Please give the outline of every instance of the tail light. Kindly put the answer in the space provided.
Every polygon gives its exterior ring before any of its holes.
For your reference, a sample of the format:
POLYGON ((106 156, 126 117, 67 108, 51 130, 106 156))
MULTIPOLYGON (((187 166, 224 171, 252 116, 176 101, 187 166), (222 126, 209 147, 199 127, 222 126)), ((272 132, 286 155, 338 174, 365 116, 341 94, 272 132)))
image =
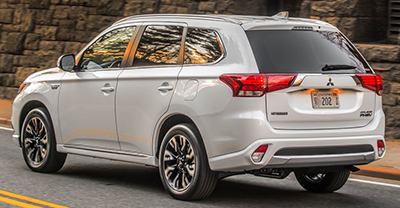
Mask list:
POLYGON ((380 75, 370 74, 356 74, 356 76, 360 81, 363 87, 370 90, 375 92, 378 95, 382 95, 383 91, 382 93, 383 88, 382 86, 383 84, 382 79, 380 75))
POLYGON ((234 97, 260 97, 267 93, 283 89, 288 88, 292 86, 297 74, 223 74, 218 78, 223 82, 229 86, 232 89, 234 97))
POLYGON ((378 140, 377 142, 378 152, 378 156, 381 157, 382 157, 385 152, 385 144, 383 140, 378 140))
POLYGON ((268 145, 261 145, 253 152, 252 156, 252 160, 255 162, 260 162, 262 159, 268 147, 268 145))

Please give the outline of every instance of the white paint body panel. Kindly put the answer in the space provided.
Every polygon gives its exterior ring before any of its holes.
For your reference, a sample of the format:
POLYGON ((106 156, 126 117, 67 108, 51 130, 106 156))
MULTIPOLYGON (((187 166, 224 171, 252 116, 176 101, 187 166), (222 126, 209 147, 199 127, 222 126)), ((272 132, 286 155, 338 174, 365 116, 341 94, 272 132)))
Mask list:
MULTIPOLYGON (((270 29, 289 29, 295 26, 304 26, 330 31, 338 31, 335 27, 323 22, 296 18, 285 21, 262 17, 247 21, 253 17, 210 16, 186 15, 146 15, 127 18, 116 23, 102 33, 118 27, 153 22, 165 23, 178 22, 183 23, 190 27, 208 28, 217 31, 225 50, 224 57, 216 63, 168 67, 132 68, 110 71, 67 73, 54 69, 34 74, 25 81, 28 85, 16 98, 14 102, 12 120, 16 136, 20 135, 21 110, 30 101, 40 101, 49 111, 56 132, 57 150, 63 152, 139 163, 154 166, 158 165, 157 154, 158 135, 163 122, 175 115, 182 115, 191 119, 199 130, 203 140, 211 169, 217 171, 238 171, 259 169, 266 166, 278 150, 287 147, 328 147, 342 145, 372 145, 374 152, 371 159, 364 154, 354 155, 340 155, 317 159, 321 161, 346 162, 347 165, 367 163, 380 158, 377 154, 376 140, 384 139, 385 119, 382 107, 382 97, 356 85, 350 76, 331 75, 337 87, 344 88, 339 110, 312 110, 309 95, 300 94, 300 90, 315 87, 326 90, 326 76, 307 77, 300 86, 271 93, 261 97, 232 97, 232 90, 218 78, 225 73, 259 73, 245 30, 270 29), (261 143, 270 145, 261 163, 253 163, 250 156, 261 143), (284 118, 270 116, 269 111, 288 111, 291 116, 284 118), (373 116, 369 118, 354 118, 362 110, 373 110, 373 116), (108 83, 117 90, 106 95, 99 89, 108 83), (157 88, 166 82, 173 87, 173 91, 160 92, 157 88), (62 84, 57 90, 51 90, 51 84, 62 84)), ((301 158, 300 162, 306 167, 312 163, 313 159, 301 158)))

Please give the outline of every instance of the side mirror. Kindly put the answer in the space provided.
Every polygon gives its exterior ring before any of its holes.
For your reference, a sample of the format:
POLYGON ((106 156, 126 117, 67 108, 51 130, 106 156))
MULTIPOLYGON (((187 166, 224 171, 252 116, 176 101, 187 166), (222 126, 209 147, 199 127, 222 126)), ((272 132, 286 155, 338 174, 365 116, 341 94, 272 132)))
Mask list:
POLYGON ((57 67, 65 71, 69 72, 73 70, 74 70, 75 66, 75 55, 73 54, 67 54, 60 56, 57 62, 57 67))

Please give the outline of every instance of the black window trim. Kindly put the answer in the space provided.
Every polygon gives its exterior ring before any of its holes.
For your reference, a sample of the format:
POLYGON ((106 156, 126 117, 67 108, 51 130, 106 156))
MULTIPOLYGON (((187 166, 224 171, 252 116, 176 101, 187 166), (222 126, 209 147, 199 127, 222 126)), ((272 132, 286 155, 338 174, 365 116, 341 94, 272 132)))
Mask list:
POLYGON ((113 26, 108 28, 103 31, 98 35, 91 41, 77 54, 76 58, 76 62, 78 67, 78 71, 76 72, 86 72, 88 71, 82 69, 79 67, 83 59, 82 58, 87 49, 91 46, 106 34, 114 30, 115 30, 128 27, 135 27, 133 34, 131 37, 124 54, 123 59, 121 63, 121 66, 117 68, 112 68, 98 69, 90 70, 90 72, 103 71, 110 71, 121 70, 125 68, 132 47, 135 41, 136 37, 139 32, 140 27, 143 23, 135 23, 131 24, 124 24, 116 26, 113 26))
POLYGON ((187 23, 183 22, 156 22, 152 21, 150 22, 142 22, 138 31, 138 33, 130 52, 126 63, 125 70, 143 69, 152 68, 158 68, 163 67, 161 68, 174 67, 183 67, 184 45, 185 41, 188 27, 187 23), (133 65, 136 53, 141 39, 145 31, 145 29, 149 26, 179 26, 183 27, 183 29, 181 43, 178 59, 176 64, 162 64, 143 66, 135 66, 133 65))

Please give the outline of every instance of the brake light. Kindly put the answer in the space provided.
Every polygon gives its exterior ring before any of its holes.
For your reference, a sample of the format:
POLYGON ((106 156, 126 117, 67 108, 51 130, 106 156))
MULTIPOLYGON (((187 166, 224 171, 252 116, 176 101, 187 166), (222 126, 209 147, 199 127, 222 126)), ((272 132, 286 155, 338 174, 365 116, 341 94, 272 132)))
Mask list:
POLYGON ((382 157, 385 151, 385 144, 383 140, 378 140, 377 142, 378 152, 378 156, 381 157, 382 157))
POLYGON ((232 89, 234 97, 260 97, 267 93, 283 89, 288 88, 292 86, 297 74, 223 74, 218 78, 223 82, 229 86, 232 89))
POLYGON ((375 92, 378 95, 382 95, 383 91, 383 83, 382 78, 380 75, 368 74, 356 74, 356 75, 360 81, 363 87, 370 90, 375 92))
POLYGON ((262 159, 264 155, 268 148, 268 145, 261 145, 253 152, 252 156, 252 160, 255 162, 260 162, 262 159))

